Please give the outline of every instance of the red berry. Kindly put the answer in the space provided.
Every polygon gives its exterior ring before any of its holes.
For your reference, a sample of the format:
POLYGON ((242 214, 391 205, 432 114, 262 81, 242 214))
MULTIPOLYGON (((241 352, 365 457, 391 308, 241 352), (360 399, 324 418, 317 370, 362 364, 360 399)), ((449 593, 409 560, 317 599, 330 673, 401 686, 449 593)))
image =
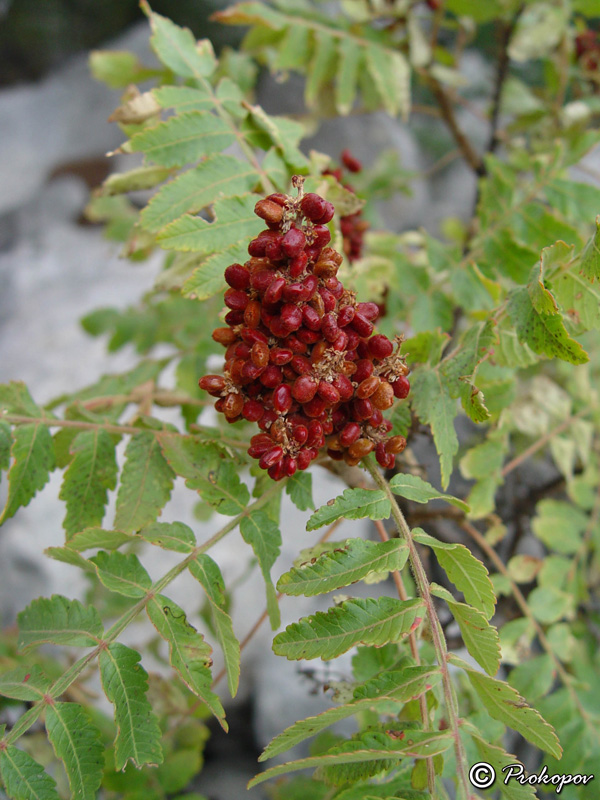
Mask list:
POLYGON ((293 283, 285 286, 283 290, 282 297, 285 302, 295 303, 297 304, 305 301, 309 299, 310 293, 307 287, 302 283, 293 283))
POLYGON ((331 239, 331 234, 328 227, 323 224, 319 224, 314 226, 313 232, 315 237, 312 246, 322 248, 328 244, 331 239))
POLYGON ((300 328, 297 332, 298 338, 303 342, 307 344, 314 344, 318 342, 321 338, 321 334, 319 332, 310 330, 306 328, 300 328))
POLYGON ((369 399, 355 399, 353 402, 353 415, 355 420, 360 422, 369 419, 373 413, 373 405, 369 399))
POLYGON ((224 320, 229 326, 233 326, 238 325, 242 323, 244 319, 244 311, 238 309, 232 310, 227 313, 224 320))
POLYGON ((336 315, 332 312, 330 312, 325 314, 321 322, 321 330, 326 339, 330 342, 335 341, 340 331, 337 322, 336 315))
POLYGON ((259 462, 259 466, 263 469, 267 469, 282 460, 283 456, 283 449, 279 446, 275 446, 262 455, 259 462))
POLYGON ((293 437, 296 442, 300 445, 306 444, 308 437, 308 430, 306 426, 302 425, 298 425, 293 428, 293 437))
POLYGON ((312 376, 306 375, 302 375, 297 378, 292 387, 292 395, 297 401, 304 404, 312 400, 316 394, 318 386, 317 381, 312 376))
POLYGON ((371 335, 373 331, 373 324, 368 320, 358 311, 350 324, 353 329, 363 338, 371 335))
POLYGON ((319 219, 324 214, 326 207, 326 202, 322 197, 315 193, 308 193, 303 196, 300 205, 300 207, 304 215, 313 222, 319 219))
POLYGON ((322 446, 323 442, 323 428, 320 422, 313 420, 308 424, 308 438, 306 444, 309 448, 322 446))
POLYGON ((337 375, 332 383, 338 391, 340 395, 341 400, 345 402, 351 399, 354 393, 354 387, 348 377, 344 375, 337 375))
POLYGON ((318 387, 318 394, 322 399, 326 401, 329 406, 332 406, 340 402, 340 395, 338 390, 333 385, 333 384, 323 380, 320 380, 318 387))
POLYGON ((265 410, 263 404, 255 400, 247 400, 244 404, 241 414, 247 420, 253 422, 260 420, 263 415, 265 410))
POLYGON ((290 277, 294 279, 300 276, 304 271, 307 265, 308 261, 308 256, 305 251, 301 253, 290 260, 288 266, 290 277))
POLYGON ((391 355, 394 349, 391 341, 385 336, 381 334, 376 335, 371 337, 368 342, 369 351, 374 358, 383 359, 391 355))
POLYGON ((371 321, 375 321, 379 315, 379 309, 377 304, 370 302, 362 302, 357 304, 357 311, 363 315, 367 319, 371 321))
POLYGON ((294 304, 288 303, 289 304, 284 304, 281 310, 281 319, 283 323, 287 328, 288 332, 297 330, 302 325, 302 310, 294 304))
POLYGON ((361 359, 356 362, 356 370, 353 377, 356 382, 360 383, 366 378, 370 377, 373 373, 373 364, 371 360, 367 359, 361 359))
POLYGON ((260 376, 260 380, 263 385, 268 388, 275 388, 281 383, 283 378, 281 370, 277 365, 270 364, 260 376))
POLYGON ((349 171, 354 173, 362 171, 362 166, 361 162, 352 155, 348 149, 344 149, 341 154, 341 160, 344 165, 349 171))
POLYGON ((354 307, 350 305, 346 305, 339 309, 337 319, 337 323, 340 328, 344 327, 350 323, 354 317, 355 313, 354 307))
POLYGON ((240 264, 235 263, 226 268, 225 273, 225 279, 229 286, 238 290, 244 290, 248 288, 250 281, 250 275, 248 269, 240 264))
POLYGON ((213 396, 218 397, 225 388, 225 380, 222 376, 208 375, 199 379, 199 387, 213 396))
POLYGON ((272 400, 274 410, 281 414, 285 414, 290 408, 292 404, 292 394, 290 386, 282 383, 274 390, 272 400))
POLYGON ((331 221, 335 213, 335 208, 333 204, 325 200, 325 209, 322 215, 318 220, 313 220, 321 224, 325 224, 331 221))
POLYGON ((310 306, 306 305, 302 307, 302 317, 304 325, 309 329, 313 331, 319 331, 321 328, 321 318, 315 309, 310 306))
POLYGON ((264 294, 264 303, 268 305, 275 305, 281 299, 283 291, 286 286, 286 280, 282 277, 275 277, 270 283, 264 294))
POLYGON ((406 376, 400 376, 391 384, 393 391, 394 395, 399 399, 404 399, 408 396, 410 389, 410 383, 406 376))
POLYGON ((302 449, 298 454, 296 459, 298 468, 300 470, 305 470, 309 466, 311 459, 312 452, 306 449, 302 449))
POLYGON ((318 293, 321 297, 323 301, 324 305, 324 309, 326 313, 330 312, 334 310, 336 306, 336 298, 326 289, 318 289, 318 293))
POLYGON ((283 237, 282 242, 282 249, 285 255, 289 258, 295 258, 303 251, 306 244, 306 239, 305 235, 302 231, 292 227, 283 237))
POLYGON ((309 417, 314 418, 320 417, 327 407, 327 402, 318 396, 314 396, 310 401, 303 404, 304 413, 309 417))
POLYGON ((294 354, 291 349, 275 347, 270 349, 270 359, 273 364, 280 366, 282 366, 291 362, 294 354))
POLYGON ((310 360, 305 356, 301 355, 295 355, 291 361, 291 366, 295 372, 299 375, 307 374, 311 372, 312 368, 312 364, 310 360))
POLYGON ((290 477, 294 475, 298 467, 296 459, 287 455, 283 463, 283 469, 285 476, 290 477))
POLYGON ((355 422, 350 422, 345 425, 339 436, 340 443, 345 447, 348 447, 356 441, 361 436, 361 427, 355 422))

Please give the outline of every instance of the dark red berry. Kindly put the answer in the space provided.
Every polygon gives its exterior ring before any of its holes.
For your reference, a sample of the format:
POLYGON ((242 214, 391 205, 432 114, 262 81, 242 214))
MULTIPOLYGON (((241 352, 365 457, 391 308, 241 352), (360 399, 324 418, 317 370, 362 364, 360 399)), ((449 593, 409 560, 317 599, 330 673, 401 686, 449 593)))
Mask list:
POLYGON ((310 220, 314 222, 324 215, 326 207, 326 202, 322 197, 315 193, 308 193, 303 196, 300 205, 301 209, 304 215, 310 220))
POLYGON ((410 389, 410 383, 406 376, 400 376, 391 384, 393 391, 394 395, 399 399, 404 399, 408 396, 410 389))
POLYGON ((295 258, 303 251, 306 244, 306 239, 305 235, 302 231, 292 227, 283 237, 282 242, 282 248, 285 255, 289 258, 295 258))
POLYGON ((371 337, 368 342, 369 352, 374 358, 383 359, 391 355, 394 349, 391 341, 386 336, 379 334, 371 337))

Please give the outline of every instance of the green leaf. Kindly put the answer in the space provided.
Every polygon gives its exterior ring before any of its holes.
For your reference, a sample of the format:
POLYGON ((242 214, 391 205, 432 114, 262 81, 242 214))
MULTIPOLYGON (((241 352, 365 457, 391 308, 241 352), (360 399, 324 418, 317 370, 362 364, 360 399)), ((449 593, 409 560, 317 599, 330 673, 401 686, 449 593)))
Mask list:
POLYGON ((42 489, 49 479, 51 471, 55 465, 53 444, 51 435, 46 425, 39 423, 19 425, 14 431, 11 452, 13 463, 8 473, 8 495, 5 506, 0 517, 0 524, 14 515, 20 506, 26 506, 38 491, 42 489))
POLYGON ((354 104, 359 67, 363 57, 362 49, 350 38, 342 38, 338 45, 338 65, 336 75, 335 95, 336 107, 339 114, 344 115, 349 114, 354 104))
POLYGON ((146 541, 168 550, 172 550, 176 552, 187 553, 191 552, 196 545, 196 539, 194 534, 190 527, 185 524, 180 522, 166 523, 159 523, 157 522, 146 527, 139 532, 139 536, 146 541))
POLYGON ((243 194, 252 191, 260 177, 254 168, 241 162, 232 156, 218 154, 208 158, 195 168, 184 172, 160 189, 143 210, 140 217, 143 227, 152 232, 157 232, 184 214, 195 214, 220 198, 243 194))
POLYGON ((542 750, 560 758, 562 750, 557 737, 553 729, 541 716, 536 710, 528 706, 526 702, 517 691, 504 682, 483 674, 471 668, 459 659, 453 656, 452 660, 464 667, 469 679, 479 698, 492 717, 507 725, 519 733, 530 742, 542 750))
POLYGON ((363 741, 348 741, 336 747, 335 751, 290 762, 268 769, 251 780, 248 785, 249 789, 273 777, 302 769, 316 767, 325 767, 338 764, 353 764, 390 759, 415 758, 427 758, 446 751, 452 745, 452 736, 447 732, 426 732, 409 729, 404 732, 394 731, 393 737, 382 732, 363 732, 361 736, 363 741))
POLYGON ((8 470, 10 463, 10 451, 12 442, 12 438, 10 425, 3 420, 0 420, 0 470, 8 470))
POLYGON ((201 78, 211 75, 216 67, 216 61, 211 43, 207 40, 197 42, 189 29, 179 27, 169 19, 151 11, 148 3, 144 0, 141 4, 142 8, 150 20, 153 34, 150 40, 152 48, 162 63, 179 76, 189 78, 201 78))
POLYGON ((100 428, 93 430, 77 433, 69 449, 73 457, 64 475, 59 497, 66 502, 67 512, 63 525, 67 535, 67 542, 76 533, 86 528, 100 525, 103 519, 108 498, 108 491, 116 488, 117 466, 115 455, 115 442, 107 432, 100 428))
POLYGON ((367 517, 374 520, 384 519, 389 517, 391 510, 390 503, 382 490, 372 490, 358 488, 354 489, 347 489, 339 496, 317 510, 309 519, 307 523, 307 530, 311 531, 335 521, 341 517, 348 519, 359 519, 367 517))
POLYGON ((19 649, 24 650, 43 643, 49 643, 85 647, 95 646, 101 641, 103 634, 103 627, 99 614, 94 606, 85 606, 77 600, 70 600, 60 595, 53 595, 49 598, 37 598, 28 607, 18 614, 19 632, 19 649))
POLYGON ((588 524, 588 518, 586 514, 574 505, 566 502, 549 499, 544 499, 537 504, 536 515, 533 519, 531 525, 535 534, 548 548, 562 554, 575 554, 580 548, 583 534, 588 524))
POLYGON ((327 660, 334 658, 358 644, 379 645, 399 641, 416 627, 421 620, 416 615, 423 604, 420 599, 401 601, 384 596, 377 599, 351 599, 325 612, 319 612, 290 625, 274 638, 273 649, 276 654, 284 656, 289 660, 321 658, 327 660))
POLYGON ((169 168, 153 166, 142 166, 123 173, 112 173, 102 184, 101 189, 102 193, 110 196, 134 191, 149 190, 165 180, 172 174, 173 170, 169 168))
POLYGON ((408 62, 402 53, 382 48, 375 44, 368 44, 366 50, 366 60, 368 70, 377 88, 382 103, 390 115, 395 116, 399 113, 406 119, 410 110, 410 70, 408 62))
POLYGON ((60 800, 55 781, 44 771, 43 767, 34 760, 28 753, 10 745, 5 749, 0 749, 0 774, 6 788, 7 795, 13 800, 60 800))
POLYGON ((105 83, 111 88, 124 88, 133 83, 137 83, 159 74, 156 70, 151 70, 144 67, 134 53, 123 51, 97 51, 91 51, 89 59, 90 71, 96 79, 105 83))
POLYGON ((316 30, 313 37, 314 55, 308 67, 308 73, 305 86, 305 99, 307 107, 311 108, 315 107, 327 83, 332 80, 335 74, 336 60, 336 42, 334 38, 324 31, 316 30))
POLYGON ((219 699, 211 690, 212 677, 210 670, 212 650, 203 637, 187 620, 185 612, 175 603, 167 597, 157 595, 146 606, 148 616, 162 638, 168 642, 170 651, 170 662, 188 688, 204 702, 215 716, 225 731, 228 729, 223 708, 219 699))
POLYGON ((140 664, 141 655, 134 650, 119 643, 112 643, 100 652, 99 661, 100 673, 103 689, 109 701, 114 705, 117 730, 114 746, 115 770, 123 770, 130 760, 138 768, 145 764, 155 766, 163 762, 160 727, 146 695, 148 687, 147 673, 140 664))
POLYGON ((251 546, 258 560, 265 583, 267 599, 267 608, 272 628, 274 630, 280 625, 280 612, 275 589, 271 578, 270 571, 280 552, 281 544, 281 535, 278 525, 263 511, 255 511, 243 518, 240 523, 240 532, 245 542, 251 546))
POLYGON ((357 687, 354 692, 354 700, 347 704, 329 709, 317 715, 294 723, 271 741, 260 756, 259 762, 274 757, 339 721, 362 711, 369 710, 389 714, 397 714, 405 703, 421 695, 439 681, 440 675, 437 668, 429 666, 418 666, 390 672, 379 678, 369 681, 362 686, 357 687))
POLYGON ((198 160, 204 156, 219 152, 232 144, 235 139, 235 135, 223 120, 209 112, 191 111, 173 117, 152 127, 147 128, 133 135, 129 143, 132 152, 142 152, 155 163, 166 167, 181 166, 198 160))
POLYGON ((226 285, 224 278, 224 271, 231 263, 243 263, 247 258, 247 246, 250 236, 248 240, 238 243, 205 259, 185 282, 182 291, 184 296, 191 299, 205 300, 222 292, 226 285))
MULTIPOLYGON (((493 767, 497 776, 505 776, 504 768, 519 763, 517 757, 506 752, 502 747, 494 745, 477 736, 472 736, 473 739, 481 756, 482 760, 493 767)), ((516 780, 505 782, 505 780, 497 780, 494 786, 500 790, 501 795, 509 800, 535 800, 537 794, 533 786, 526 783, 522 784, 516 780)))
POLYGON ((94 800, 102 779, 104 764, 104 748, 98 728, 92 723, 87 712, 79 704, 56 702, 46 709, 45 720, 48 736, 56 755, 64 764, 73 797, 83 800, 94 800))
POLYGON ((99 580, 111 591, 130 597, 139 598, 146 595, 152 584, 150 577, 139 561, 138 557, 133 554, 124 554, 117 551, 108 552, 102 551, 88 560, 95 565, 99 580))
POLYGON ((277 586, 278 590, 287 595, 297 595, 312 596, 325 593, 357 582, 372 572, 400 570, 404 567, 408 556, 407 544, 398 539, 392 539, 386 542, 373 542, 360 539, 349 539, 343 545, 330 552, 326 552, 299 567, 295 567, 280 577, 277 586))
POLYGON ((433 548, 440 565, 456 588, 463 593, 468 604, 482 612, 487 619, 491 618, 494 612, 496 600, 487 569, 464 545, 444 543, 430 536, 420 529, 413 529, 413 536, 415 541, 433 548))
POLYGON ((557 313, 539 313, 534 307, 530 296, 526 288, 519 288, 510 293, 508 300, 508 312, 512 321, 516 328, 519 341, 526 344, 535 352, 550 358, 557 357, 574 364, 582 364, 588 361, 589 357, 580 344, 568 334, 561 315, 557 313))
POLYGON ((201 441, 193 438, 166 433, 157 435, 165 458, 175 472, 186 479, 186 484, 189 488, 197 490, 201 497, 221 514, 234 516, 245 510, 250 496, 248 489, 238 476, 235 464, 229 454, 214 444, 201 441))
POLYGON ((304 511, 310 509, 314 509, 314 503, 312 495, 312 473, 305 471, 298 471, 286 482, 286 492, 299 510, 304 511))
POLYGON ((421 369, 415 373, 411 387, 412 405, 420 419, 425 423, 431 425, 435 446, 440 458, 442 485, 444 490, 448 485, 452 471, 454 457, 458 451, 458 440, 454 426, 454 421, 457 411, 456 400, 452 398, 438 371, 426 369, 421 369))
POLYGON ((210 607, 213 624, 223 652, 228 681, 228 685, 232 698, 237 693, 240 673, 240 645, 234 633, 232 621, 226 610, 227 603, 224 580, 217 564, 207 554, 200 554, 189 566, 190 572, 199 582, 205 590, 210 607))
POLYGON ((394 476, 390 482, 390 487, 394 493, 418 503, 426 503, 434 499, 442 499, 462 510, 468 513, 470 509, 466 503, 455 497, 441 493, 430 484, 422 479, 418 476, 407 473, 401 473, 394 476))
POLYGON ((125 463, 123 467, 116 504, 115 527, 126 532, 134 532, 154 521, 170 498, 175 475, 164 458, 159 445, 154 434, 150 432, 141 432, 130 439, 125 452, 125 463))
POLYGON ((135 539, 136 538, 121 531, 113 530, 108 530, 95 527, 93 528, 87 528, 77 533, 70 538, 68 542, 69 548, 79 552, 89 549, 98 548, 109 550, 117 549, 122 545, 135 539))
POLYGON ((191 111, 200 111, 213 110, 215 106, 215 97, 207 88, 194 88, 186 86, 163 85, 152 90, 152 95, 157 103, 163 108, 173 108, 180 113, 191 111))
POLYGON ((494 676, 499 669, 501 656, 499 639, 497 629, 490 625, 483 614, 470 606, 456 601, 450 593, 442 587, 432 583, 432 593, 444 600, 458 625, 465 645, 469 653, 489 675, 494 676))
POLYGON ((42 699, 44 695, 50 687, 50 681, 42 672, 39 666, 35 664, 30 666, 21 667, 5 672, 0 675, 0 695, 14 699, 33 702, 42 699))
POLYGON ((259 233, 264 223, 254 213, 254 207, 257 199, 256 195, 249 194, 244 196, 223 198, 214 203, 214 221, 209 222, 199 217, 184 215, 162 229, 157 238, 163 248, 181 251, 191 251, 205 254, 231 247, 236 244, 247 241, 259 233))
POLYGON ((596 219, 596 232, 587 242, 581 256, 581 260, 579 264, 579 271, 582 276, 591 282, 600 277, 600 215, 596 219))
POLYGON ((510 671, 508 681, 518 692, 527 698, 530 702, 534 702, 549 693, 555 680, 556 674, 556 667, 552 657, 547 653, 540 655, 523 662, 510 671))
POLYGON ((0 384, 0 408, 8 413, 13 413, 26 416, 35 417, 42 416, 42 410, 33 400, 26 385, 21 381, 12 381, 7 384, 0 384))

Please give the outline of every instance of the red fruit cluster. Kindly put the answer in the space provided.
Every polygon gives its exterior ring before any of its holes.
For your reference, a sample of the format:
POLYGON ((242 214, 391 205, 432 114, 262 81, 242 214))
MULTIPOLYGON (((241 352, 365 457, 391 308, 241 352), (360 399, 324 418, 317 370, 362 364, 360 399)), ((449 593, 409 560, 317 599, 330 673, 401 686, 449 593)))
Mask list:
MULTIPOLYGON (((350 263, 361 257, 363 249, 363 240, 365 231, 369 228, 369 223, 362 218, 362 211, 340 217, 340 228, 343 238, 343 246, 344 252, 350 263)), ((344 168, 351 173, 359 173, 362 169, 362 163, 352 155, 347 148, 340 155, 342 167, 324 170, 323 175, 332 175, 348 190, 354 193, 354 189, 351 184, 344 182, 344 168)))
POLYGON ((600 67, 600 36, 595 30, 587 29, 576 36, 575 41, 576 57, 583 69, 588 72, 597 72, 600 67))
POLYGON ((218 398, 214 406, 232 423, 242 419, 257 422, 262 432, 252 437, 249 453, 275 481, 307 468, 324 446, 331 457, 354 466, 372 450, 383 467, 392 467, 396 456, 407 444, 402 436, 388 437, 392 425, 381 414, 394 403, 394 397, 405 398, 409 392, 408 369, 397 347, 386 337, 373 331, 379 308, 373 303, 359 303, 335 276, 343 257, 328 245, 331 236, 327 225, 334 215, 334 206, 315 193, 303 194, 301 177, 292 179, 300 194, 295 198, 275 193, 256 203, 255 212, 268 226, 247 247, 251 258, 244 264, 231 264, 224 273, 230 288, 225 293, 227 327, 215 329, 212 338, 226 347, 224 375, 206 375, 199 380, 200 387, 218 398))

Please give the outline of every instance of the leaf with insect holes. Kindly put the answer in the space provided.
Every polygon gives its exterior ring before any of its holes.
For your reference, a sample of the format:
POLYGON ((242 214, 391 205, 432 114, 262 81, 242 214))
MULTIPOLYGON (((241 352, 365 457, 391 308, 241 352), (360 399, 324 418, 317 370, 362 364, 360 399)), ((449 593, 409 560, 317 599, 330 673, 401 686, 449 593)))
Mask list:
POLYGON ((325 768, 329 766, 346 764, 355 765, 372 761, 390 761, 389 768, 395 766, 396 760, 407 758, 427 758, 446 751, 452 744, 452 735, 446 731, 438 732, 409 729, 405 731, 393 731, 393 735, 377 731, 362 731, 358 740, 351 740, 341 743, 322 755, 314 756, 283 764, 269 769, 258 775, 248 783, 249 789, 269 779, 305 768, 325 768))
POLYGON ((432 593, 444 600, 458 625, 465 645, 469 653, 489 675, 494 676, 499 669, 501 653, 498 632, 487 620, 481 612, 464 603, 457 602, 451 594, 444 588, 432 583, 432 593))
POLYGON ((259 180, 259 175, 253 167, 244 165, 237 159, 229 155, 217 154, 208 158, 192 169, 182 173, 161 188, 142 211, 140 219, 143 227, 152 232, 157 232, 184 214, 194 214, 221 198, 244 194, 251 191, 259 180))
POLYGON ((12 800, 60 800, 55 781, 45 772, 43 767, 38 763, 25 751, 10 745, 4 749, 0 748, 0 772, 8 797, 12 800))
POLYGON ((84 606, 79 600, 70 600, 60 595, 53 595, 49 598, 39 598, 33 601, 18 615, 19 631, 19 649, 24 650, 43 643, 49 643, 82 647, 90 647, 98 644, 103 635, 103 626, 98 612, 94 606, 84 606))
POLYGON ((100 652, 99 659, 100 675, 104 691, 108 699, 113 704, 117 732, 114 744, 115 770, 123 770, 130 760, 138 768, 146 764, 155 766, 163 762, 160 727, 147 697, 148 684, 147 673, 140 664, 141 657, 138 652, 120 643, 114 642, 100 652))
POLYGON ((72 459, 64 475, 59 497, 66 502, 67 513, 63 523, 67 536, 67 542, 76 533, 86 528, 101 525, 108 500, 108 491, 116 488, 117 466, 115 454, 115 440, 104 430, 97 428, 95 430, 83 431, 77 434, 69 448, 72 459))
POLYGON ((485 615, 486 619, 490 619, 494 612, 496 599, 487 569, 464 545, 445 543, 430 536, 421 529, 417 528, 412 531, 415 541, 434 549, 437 559, 451 581, 464 595, 467 602, 485 615))
POLYGON ((391 509, 390 503, 382 490, 375 490, 357 488, 353 489, 346 489, 343 493, 320 508, 310 517, 307 523, 307 530, 310 531, 331 523, 342 517, 349 519, 361 519, 367 517, 374 520, 384 519, 389 517, 391 509))
POLYGON ((194 534, 189 526, 181 522, 165 523, 156 522, 140 530, 138 536, 143 540, 160 547, 169 550, 182 553, 188 553, 192 551, 196 545, 196 539, 194 534))
POLYGON ((228 685, 232 698, 237 692, 240 674, 240 645, 234 633, 231 617, 226 610, 226 602, 225 585, 220 569, 213 559, 206 554, 200 554, 189 566, 190 572, 204 588, 210 607, 213 625, 222 649, 228 681, 228 685))
POLYGON ((18 425, 13 434, 13 441, 11 451, 13 462, 8 473, 8 495, 5 506, 0 516, 0 524, 13 516, 21 506, 27 506, 36 493, 43 488, 50 478, 50 471, 54 469, 55 462, 52 438, 47 426, 41 423, 18 425))
POLYGON ((326 612, 318 612, 297 622, 287 626, 286 630, 276 636, 273 643, 274 652, 291 660, 320 658, 324 660, 335 658, 358 644, 372 645, 376 646, 399 641, 418 625, 420 620, 416 615, 424 604, 418 599, 403 601, 383 596, 379 598, 355 599, 348 600, 326 612))
POLYGON ((384 542, 373 542, 360 539, 349 539, 344 544, 329 552, 325 552, 309 562, 293 568, 281 576, 277 585, 278 590, 287 595, 314 596, 347 586, 360 580, 372 572, 378 572, 398 570, 403 568, 408 557, 408 547, 402 540, 394 539, 384 542))
POLYGON ((146 609, 150 620, 162 638, 169 642, 170 662, 188 688, 204 701, 226 732, 228 728, 223 708, 218 696, 211 690, 212 678, 210 669, 212 649, 202 636, 187 620, 186 614, 178 605, 168 598, 161 595, 157 595, 148 602, 146 609))
POLYGON ((450 655, 451 662, 464 669, 481 702, 492 717, 505 724, 520 734, 535 746, 557 758, 561 758, 562 750, 554 729, 542 717, 537 710, 531 708, 515 689, 508 684, 477 671, 457 656, 450 655))
POLYGON ((154 521, 170 498, 175 475, 162 454, 159 443, 153 433, 144 431, 131 437, 125 451, 125 461, 122 471, 116 504, 115 527, 127 533, 131 533, 154 521))
POLYGON ((128 144, 132 152, 140 152, 153 163, 166 167, 180 166, 197 161, 206 156, 220 152, 233 143, 235 139, 235 135, 224 121, 210 112, 198 111, 190 111, 172 117, 151 127, 146 128, 133 135, 128 144))
POLYGON ((319 714, 294 723, 270 742, 259 758, 259 762, 274 757, 341 720, 367 710, 390 714, 397 714, 405 703, 421 695, 439 681, 441 676, 437 668, 430 666, 415 666, 386 673, 355 688, 353 700, 349 703, 329 709, 319 714))
POLYGON ((45 722, 49 740, 58 759, 63 762, 67 775, 72 795, 80 800, 95 800, 102 779, 104 762, 104 745, 101 740, 100 731, 92 721, 87 711, 77 703, 56 702, 45 710, 45 722))

